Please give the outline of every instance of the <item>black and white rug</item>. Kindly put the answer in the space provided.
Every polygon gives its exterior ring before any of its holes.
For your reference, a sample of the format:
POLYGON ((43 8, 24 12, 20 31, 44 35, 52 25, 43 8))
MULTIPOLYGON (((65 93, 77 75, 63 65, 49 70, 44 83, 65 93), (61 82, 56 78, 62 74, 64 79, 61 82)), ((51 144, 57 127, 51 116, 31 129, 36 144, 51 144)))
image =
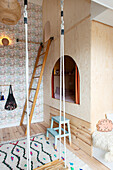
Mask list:
MULTIPOLYGON (((15 141, 11 141, 6 143, 0 144, 0 170, 2 169, 7 170, 26 170, 27 168, 27 159, 26 154, 27 142, 26 138, 15 141)), ((60 143, 58 140, 58 143, 57 150, 54 149, 54 139, 52 136, 47 142, 45 139, 45 135, 43 134, 38 134, 38 135, 31 137, 30 148, 31 148, 30 152, 31 156, 31 170, 32 170, 38 167, 55 160, 58 159, 59 159, 59 147, 60 143)), ((88 166, 87 164, 86 164, 70 151, 67 149, 66 155, 67 159, 67 166, 68 166, 70 170, 91 170, 88 166)), ((61 159, 65 160, 64 157, 65 153, 64 152, 64 147, 62 143, 61 145, 61 159)))

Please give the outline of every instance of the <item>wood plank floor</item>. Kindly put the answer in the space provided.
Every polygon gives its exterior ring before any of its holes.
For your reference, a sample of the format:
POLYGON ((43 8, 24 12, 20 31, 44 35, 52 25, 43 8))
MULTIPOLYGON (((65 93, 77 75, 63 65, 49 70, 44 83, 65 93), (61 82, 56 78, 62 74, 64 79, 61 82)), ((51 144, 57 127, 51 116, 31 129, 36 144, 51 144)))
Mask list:
MULTIPOLYGON (((92 168, 90 169, 97 170, 110 170, 98 161, 95 158, 91 157, 84 152, 80 149, 77 147, 74 146, 76 145, 71 144, 71 148, 68 142, 67 143, 67 148, 71 151, 82 160, 92 168)), ((24 127, 18 126, 15 127, 0 129, 0 142, 8 141, 13 140, 19 139, 25 137, 24 132, 24 127)), ((34 135, 40 133, 46 133, 46 129, 49 127, 47 123, 43 122, 39 123, 37 123, 31 124, 31 135, 34 135)))

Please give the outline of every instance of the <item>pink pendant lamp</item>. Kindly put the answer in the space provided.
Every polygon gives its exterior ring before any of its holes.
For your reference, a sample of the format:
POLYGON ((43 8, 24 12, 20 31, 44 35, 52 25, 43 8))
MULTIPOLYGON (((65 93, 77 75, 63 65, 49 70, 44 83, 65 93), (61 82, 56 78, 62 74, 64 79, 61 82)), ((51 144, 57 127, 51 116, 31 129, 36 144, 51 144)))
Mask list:
POLYGON ((0 22, 1 22, 7 25, 16 25, 19 20, 20 20, 21 16, 21 7, 18 1, 16 0, 0 0, 0 22))

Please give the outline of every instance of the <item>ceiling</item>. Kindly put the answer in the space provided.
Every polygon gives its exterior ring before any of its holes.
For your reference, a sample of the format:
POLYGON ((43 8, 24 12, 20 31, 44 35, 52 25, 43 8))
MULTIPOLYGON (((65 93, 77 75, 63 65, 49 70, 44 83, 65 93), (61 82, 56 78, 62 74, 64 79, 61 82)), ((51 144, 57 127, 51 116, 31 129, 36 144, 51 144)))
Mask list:
POLYGON ((91 5, 91 19, 94 20, 101 22, 108 25, 113 26, 113 0, 92 0, 91 5))
POLYGON ((104 6, 110 9, 113 9, 113 0, 92 0, 92 1, 104 6))
MULTIPOLYGON (((91 19, 94 20, 101 22, 108 25, 113 26, 113 0, 91 0, 91 19)), ((30 2, 40 5, 42 5, 43 0, 27 0, 30 2)))

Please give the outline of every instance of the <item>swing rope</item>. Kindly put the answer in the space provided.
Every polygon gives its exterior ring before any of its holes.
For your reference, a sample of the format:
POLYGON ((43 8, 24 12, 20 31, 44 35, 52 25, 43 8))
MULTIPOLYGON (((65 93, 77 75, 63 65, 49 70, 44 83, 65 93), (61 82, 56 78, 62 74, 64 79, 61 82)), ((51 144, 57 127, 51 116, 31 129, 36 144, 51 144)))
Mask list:
POLYGON ((30 149, 30 134, 29 119, 29 100, 28 102, 29 98, 29 64, 28 49, 28 31, 27 16, 27 0, 24 0, 24 7, 25 5, 24 12, 24 17, 25 31, 25 37, 26 41, 25 39, 26 45, 26 89, 27 103, 27 170, 31 170, 31 164, 30 149))
MULTIPOLYGON (((62 113, 61 115, 62 107, 62 74, 63 76, 63 108, 64 124, 64 143, 65 159, 65 169, 66 167, 66 145, 65 122, 65 73, 64 68, 65 70, 64 65, 64 23, 63 12, 64 0, 61 0, 61 29, 60 46, 60 125, 59 129, 60 137, 60 160, 61 158, 61 117, 62 113)), ((28 52, 28 33, 27 16, 27 0, 24 0, 24 6, 25 4, 24 13, 24 19, 25 29, 26 45, 26 87, 27 103, 27 170, 31 170, 31 165, 30 148, 30 136, 29 119, 29 102, 28 104, 29 96, 29 92, 28 94, 29 90, 28 88, 29 80, 29 69, 28 52)))
POLYGON ((63 10, 64 6, 64 0, 61 0, 61 29, 60 44, 60 125, 59 129, 60 139, 60 160, 61 158, 61 124, 62 108, 62 75, 63 77, 63 109, 64 125, 64 144, 65 160, 65 169, 66 167, 66 141, 65 126, 65 71, 64 64, 65 66, 64 61, 64 19, 63 14, 64 16, 63 12, 64 14, 63 10))

